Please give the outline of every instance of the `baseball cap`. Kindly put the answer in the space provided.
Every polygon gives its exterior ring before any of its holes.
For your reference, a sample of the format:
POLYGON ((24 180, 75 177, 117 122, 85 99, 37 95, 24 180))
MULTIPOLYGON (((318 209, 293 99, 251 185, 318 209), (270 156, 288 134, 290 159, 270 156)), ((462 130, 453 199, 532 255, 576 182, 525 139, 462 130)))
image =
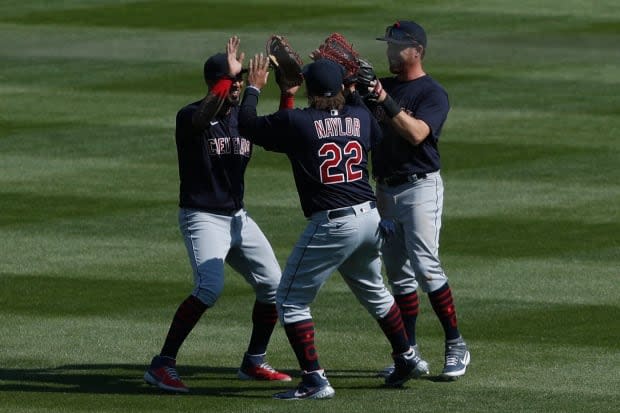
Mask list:
POLYGON ((306 83, 307 90, 310 95, 330 97, 335 96, 342 90, 343 79, 344 75, 344 68, 337 63, 327 59, 319 59, 314 62, 309 64, 304 67, 302 72, 306 83))
MULTIPOLYGON (((211 82, 216 81, 225 76, 228 76, 229 70, 228 62, 227 58, 227 54, 223 53, 217 53, 206 60, 204 64, 203 70, 204 78, 206 82, 211 82)), ((247 69, 242 69, 241 73, 237 76, 247 72, 247 69)))
POLYGON ((427 41, 426 33, 423 28, 413 21, 401 20, 397 20, 393 25, 387 26, 384 37, 378 37, 375 39, 379 40, 402 45, 421 45, 426 49, 427 41))

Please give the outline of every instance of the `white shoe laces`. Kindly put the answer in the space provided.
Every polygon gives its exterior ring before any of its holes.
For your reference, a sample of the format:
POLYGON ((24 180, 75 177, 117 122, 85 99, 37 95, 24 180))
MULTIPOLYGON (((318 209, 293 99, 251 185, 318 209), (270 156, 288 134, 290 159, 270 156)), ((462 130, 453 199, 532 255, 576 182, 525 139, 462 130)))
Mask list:
POLYGON ((262 363, 259 367, 263 369, 267 370, 271 372, 276 372, 276 370, 271 366, 268 363, 264 362, 266 363, 262 363))
POLYGON ((166 366, 164 368, 168 375, 174 379, 176 380, 180 380, 178 373, 174 367, 166 366))
POLYGON ((450 355, 446 356, 446 365, 449 366, 455 366, 458 364, 459 360, 460 359, 456 356, 454 355, 450 355))

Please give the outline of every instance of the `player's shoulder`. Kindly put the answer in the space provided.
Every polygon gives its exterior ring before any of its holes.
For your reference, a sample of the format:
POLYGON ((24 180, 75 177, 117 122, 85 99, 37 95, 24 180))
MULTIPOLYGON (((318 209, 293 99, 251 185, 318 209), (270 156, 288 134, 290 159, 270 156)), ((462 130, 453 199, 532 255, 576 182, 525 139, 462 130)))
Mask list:
POLYGON ((442 92, 447 95, 447 91, 443 85, 438 81, 428 74, 422 78, 428 88, 435 89, 442 92))
POLYGON ((198 108, 201 102, 200 100, 198 101, 187 104, 179 109, 177 113, 177 119, 179 119, 189 115, 191 118, 191 116, 198 108))

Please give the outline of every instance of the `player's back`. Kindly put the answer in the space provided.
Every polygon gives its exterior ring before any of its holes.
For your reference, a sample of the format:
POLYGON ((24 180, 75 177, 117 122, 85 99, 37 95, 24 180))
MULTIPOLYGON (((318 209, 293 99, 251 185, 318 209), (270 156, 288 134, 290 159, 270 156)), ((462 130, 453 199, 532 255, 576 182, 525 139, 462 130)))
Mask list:
POLYGON ((287 153, 291 162, 302 207, 306 216, 318 211, 340 208, 374 200, 374 193, 370 185, 367 167, 368 161, 368 152, 373 145, 377 132, 369 112, 361 107, 345 105, 342 109, 329 111, 312 108, 299 109, 288 111, 290 134, 289 138, 293 141, 287 153))

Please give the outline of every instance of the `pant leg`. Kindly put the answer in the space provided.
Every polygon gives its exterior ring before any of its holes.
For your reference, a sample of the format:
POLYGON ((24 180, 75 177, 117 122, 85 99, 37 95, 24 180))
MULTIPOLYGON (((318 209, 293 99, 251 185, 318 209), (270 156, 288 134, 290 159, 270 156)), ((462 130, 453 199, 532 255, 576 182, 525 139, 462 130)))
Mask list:
POLYGON ((233 245, 226 260, 236 271, 242 275, 255 291, 257 301, 264 303, 275 303, 275 294, 281 278, 281 269, 269 241, 254 220, 249 216, 245 210, 241 210, 233 219, 233 245))
POLYGON ((289 324, 311 319, 311 315, 309 306, 315 299, 320 289, 330 276, 352 252, 354 246, 350 241, 356 237, 356 226, 352 225, 348 217, 332 221, 325 219, 316 219, 310 221, 301 235, 287 261, 277 293, 276 298, 280 320, 284 324, 289 324))
POLYGON ((418 289, 418 282, 414 271, 411 264, 405 242, 405 236, 403 224, 399 220, 400 208, 396 201, 396 196, 399 192, 393 189, 383 185, 378 185, 376 191, 378 208, 382 219, 386 219, 394 221, 395 225, 395 233, 385 239, 381 248, 382 257, 385 268, 388 281, 394 295, 403 295, 412 293, 418 289))
POLYGON ((190 264, 193 270, 194 288, 192 294, 209 307, 213 306, 222 292, 224 283, 224 262, 230 248, 231 241, 230 230, 231 221, 230 217, 221 216, 191 209, 181 208, 179 212, 179 225, 187 251, 190 264))
POLYGON ((442 220, 443 198, 443 182, 439 172, 435 172, 407 187, 395 197, 398 213, 397 219, 402 225, 405 245, 411 265, 422 290, 427 293, 437 290, 448 281, 440 262, 439 255, 439 239, 442 220))
POLYGON ((379 215, 376 210, 372 210, 367 213, 356 216, 358 229, 358 244, 354 252, 340 265, 339 270, 345 281, 358 300, 375 319, 379 319, 385 317, 394 303, 394 299, 385 286, 381 272, 380 248, 382 240, 378 232, 379 215))

